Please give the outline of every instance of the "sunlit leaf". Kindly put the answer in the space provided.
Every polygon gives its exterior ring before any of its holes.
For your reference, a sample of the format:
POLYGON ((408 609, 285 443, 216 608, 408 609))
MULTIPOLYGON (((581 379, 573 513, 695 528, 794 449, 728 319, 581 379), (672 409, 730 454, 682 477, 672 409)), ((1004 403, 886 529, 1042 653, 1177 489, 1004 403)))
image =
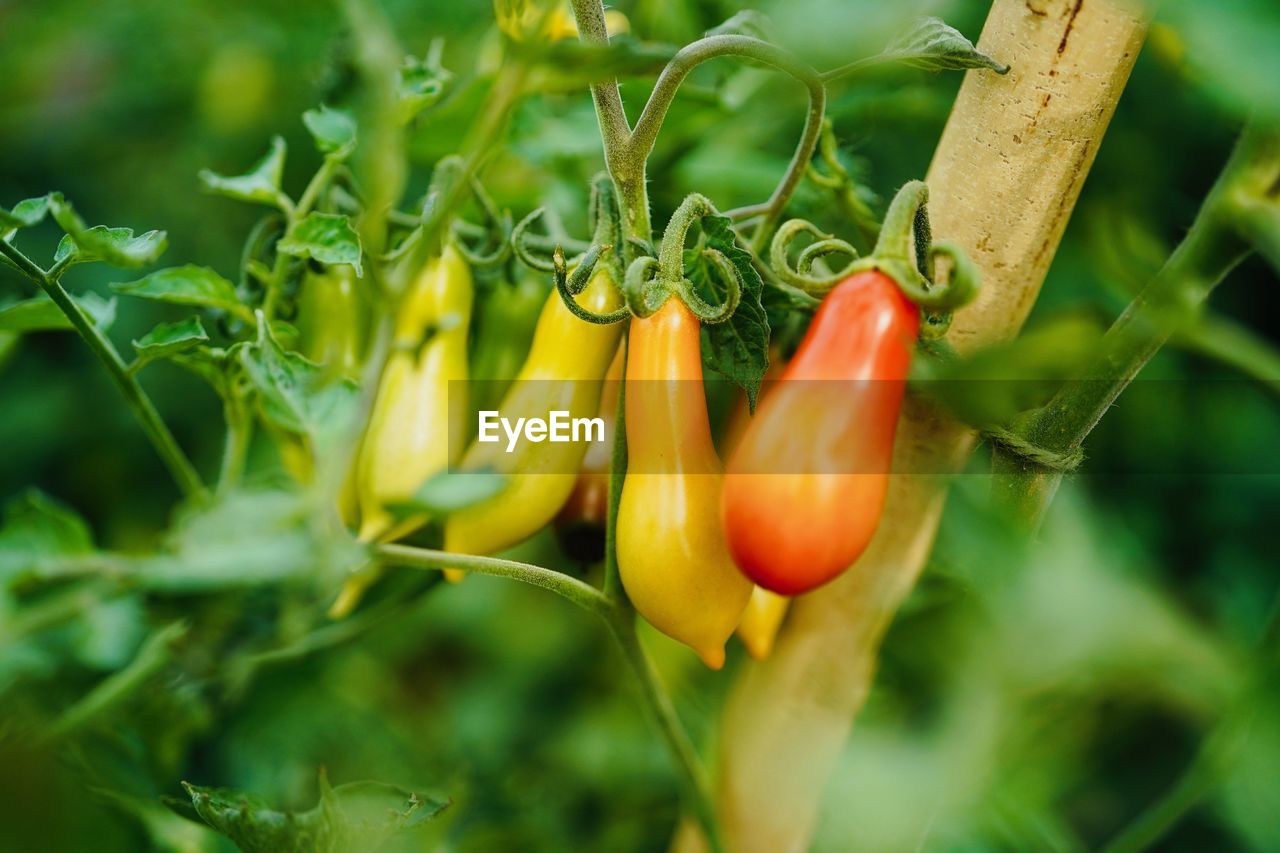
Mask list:
POLYGON ((174 323, 160 323, 140 339, 135 339, 132 343, 138 354, 139 365, 156 359, 169 357, 188 350, 202 343, 208 342, 209 338, 199 318, 194 316, 174 323))
POLYGON ((308 110, 303 116, 304 123, 314 138, 318 149, 323 153, 337 153, 348 154, 356 145, 356 125, 354 117, 346 110, 332 108, 323 104, 319 109, 308 110))
MULTIPOLYGON (((70 330, 74 328, 68 318, 52 300, 44 295, 0 306, 0 332, 23 333, 52 330, 70 330)), ((110 327, 115 320, 116 298, 105 299, 94 293, 87 293, 82 296, 70 297, 81 306, 99 328, 104 330, 110 327)))
POLYGON ((120 268, 136 268, 153 263, 167 249, 167 235, 162 231, 150 231, 137 235, 129 228, 98 226, 88 227, 69 202, 58 193, 49 195, 49 208, 54 218, 66 233, 55 253, 55 262, 67 260, 73 264, 101 262, 120 268))
POLYGON ((890 44, 877 58, 882 61, 894 61, 931 71, 983 68, 1002 74, 1009 72, 1009 66, 979 52, 973 44, 959 32, 936 17, 927 17, 917 22, 913 29, 890 44))
POLYGON ((282 137, 277 136, 272 139, 270 152, 249 172, 238 176, 224 176, 207 169, 200 172, 199 176, 202 183, 208 191, 243 201, 279 207, 285 198, 281 190, 283 170, 287 149, 286 143, 282 137))
POLYGON ((160 270, 133 282, 111 284, 112 290, 125 295, 183 305, 225 310, 245 318, 251 318, 247 308, 240 303, 233 284, 209 268, 191 265, 160 270))
POLYGON ((352 227, 349 218, 341 215, 313 212, 291 229, 277 245, 277 249, 282 253, 303 258, 310 258, 328 265, 345 264, 352 265, 358 276, 362 274, 361 245, 359 236, 352 227))
POLYGON ((357 385, 347 379, 335 378, 321 366, 306 359, 297 353, 284 350, 274 336, 260 328, 259 339, 250 344, 242 344, 234 348, 246 376, 258 393, 263 416, 281 429, 310 438, 316 448, 326 446, 345 429, 352 414, 358 393, 357 385))
POLYGON ((0 230, 16 229, 34 226, 44 219, 49 210, 50 196, 46 195, 40 197, 27 199, 16 204, 9 210, 0 207, 0 230))

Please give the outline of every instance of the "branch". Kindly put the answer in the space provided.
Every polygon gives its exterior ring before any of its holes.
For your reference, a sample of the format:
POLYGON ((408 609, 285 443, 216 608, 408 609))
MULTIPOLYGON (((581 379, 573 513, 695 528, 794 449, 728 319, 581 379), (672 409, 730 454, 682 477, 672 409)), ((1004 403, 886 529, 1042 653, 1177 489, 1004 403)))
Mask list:
POLYGON ((627 155, 633 163, 646 161, 652 151, 662 124, 680 86, 695 67, 712 59, 725 56, 737 56, 754 60, 787 74, 802 83, 808 91, 809 105, 805 128, 788 168, 769 200, 759 211, 765 216, 756 230, 755 243, 758 251, 784 210, 816 149, 825 110, 826 90, 819 73, 789 52, 759 39, 740 35, 716 35, 693 42, 677 53, 663 71, 636 124, 627 155))
POLYGON ((34 281, 49 297, 68 319, 77 332, 108 371, 119 388, 143 429, 186 497, 203 498, 207 493, 201 477, 177 442, 150 399, 108 338, 54 277, 42 269, 6 240, 0 239, 0 252, 10 259, 19 270, 34 281))
POLYGON ((375 555, 386 564, 433 570, 455 569, 472 573, 509 578, 554 592, 574 604, 606 620, 613 614, 613 605, 599 590, 579 580, 559 572, 531 564, 491 557, 452 553, 394 544, 383 544, 375 548, 375 555))
MULTIPOLYGON (((1073 454, 1119 396, 1180 325, 1184 325, 1222 279, 1246 256, 1250 247, 1235 226, 1233 199, 1262 170, 1271 180, 1280 169, 1280 139, 1248 128, 1187 234, 1167 262, 1112 326, 1102 340, 1100 356, 1082 378, 1065 383, 1045 406, 1017 423, 1013 432, 1018 442, 1056 454, 1073 454)), ((1026 530, 1035 531, 1064 473, 1012 451, 1005 445, 998 445, 993 460, 993 495, 998 508, 1026 530)))

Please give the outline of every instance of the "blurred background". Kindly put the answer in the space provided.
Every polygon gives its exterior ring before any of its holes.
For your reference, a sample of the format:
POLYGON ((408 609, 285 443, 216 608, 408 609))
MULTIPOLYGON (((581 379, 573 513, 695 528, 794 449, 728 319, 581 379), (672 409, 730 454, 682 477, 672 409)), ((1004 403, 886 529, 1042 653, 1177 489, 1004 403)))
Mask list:
MULTIPOLYGON (((889 632, 874 691, 826 794, 815 850, 1097 848, 1194 767, 1181 816, 1161 850, 1280 850, 1280 680, 1255 677, 1280 651, 1262 644, 1280 582, 1280 440, 1278 384, 1249 382, 1190 335, 1162 352, 1092 436, 1084 469, 1063 488, 1038 545, 1018 546, 985 511, 984 454, 959 478, 926 577, 889 632)), ((675 774, 620 659, 590 616, 539 590, 478 576, 448 589, 411 576, 390 582, 386 607, 364 633, 280 650, 270 642, 284 616, 270 589, 163 602, 169 614, 193 617, 210 661, 195 651, 110 726, 62 751, 38 747, 25 733, 134 657, 156 606, 119 598, 66 627, 13 639, 0 614, 0 850, 233 850, 228 841, 160 807, 160 796, 184 797, 180 781, 247 790, 280 807, 310 808, 322 766, 335 784, 368 778, 436 792, 453 806, 397 849, 512 850, 663 850, 678 816, 675 774)), ((166 264, 199 263, 231 274, 256 211, 198 191, 197 171, 243 172, 279 133, 290 143, 285 184, 297 192, 318 164, 299 116, 343 87, 347 35, 337 4, 308 0, 187 0, 182 3, 0 0, 0 206, 60 189, 90 221, 169 232, 166 264)), ((1222 165, 1247 114, 1280 121, 1280 7, 1267 0, 1163 3, 1027 328, 1052 330, 1065 319, 1104 328, 1176 245, 1222 165)), ((0 502, 18 506, 33 487, 82 515, 97 547, 130 553, 157 547, 179 495, 105 374, 76 336, 55 332, 0 340, 0 502)), ((768 196, 800 133, 804 93, 761 70, 722 61, 696 74, 673 107, 649 170, 657 223, 694 189, 725 209, 768 196)), ((961 77, 894 68, 834 86, 829 110, 844 157, 877 214, 902 181, 923 176, 961 77)), ((545 200, 577 235, 585 229, 584 181, 604 164, 588 94, 529 97, 484 178, 499 202, 520 216, 545 200)), ((413 193, 422 192, 434 161, 458 148, 500 53, 489 2, 383 1, 404 51, 422 57, 437 36, 458 85, 412 129, 413 193)), ((778 0, 757 4, 818 68, 875 53, 920 14, 938 15, 976 41, 987 3, 778 0)), ((219 400, 180 368, 158 363, 143 381, 202 471, 216 471, 223 438, 219 400)), ((711 674, 688 652, 651 632, 645 638, 695 739, 711 750, 719 705, 746 657, 735 643, 726 671, 711 674)), ((1251 258, 1214 293, 1210 317, 1265 347, 1280 346, 1276 271, 1251 258)), ((622 0, 635 36, 684 44, 743 7, 713 0, 622 0)), ((120 346, 177 313, 141 300, 120 311, 110 334, 120 346)), ((822 188, 806 183, 794 209, 849 234, 822 188)), ((104 293, 119 273, 86 265, 68 275, 71 290, 104 293)), ((579 572, 544 533, 518 552, 533 561, 579 572)), ((22 235, 31 256, 50 258, 59 235, 51 226, 22 235)), ((16 276, 0 270, 0 303, 25 294, 16 276)), ((280 477, 268 448, 256 448, 258 479, 280 477)), ((650 82, 626 81, 623 99, 637 110, 650 82)))

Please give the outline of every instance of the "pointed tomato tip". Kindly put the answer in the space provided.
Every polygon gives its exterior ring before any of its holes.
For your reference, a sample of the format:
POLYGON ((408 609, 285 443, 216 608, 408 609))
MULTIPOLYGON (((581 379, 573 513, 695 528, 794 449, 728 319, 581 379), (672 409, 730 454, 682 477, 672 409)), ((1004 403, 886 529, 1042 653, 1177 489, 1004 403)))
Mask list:
POLYGON ((464 571, 456 569, 444 569, 443 574, 447 582, 455 584, 462 582, 466 574, 464 571))
POLYGON ((726 657, 723 645, 697 650, 699 656, 707 667, 713 670, 719 670, 723 667, 726 657))

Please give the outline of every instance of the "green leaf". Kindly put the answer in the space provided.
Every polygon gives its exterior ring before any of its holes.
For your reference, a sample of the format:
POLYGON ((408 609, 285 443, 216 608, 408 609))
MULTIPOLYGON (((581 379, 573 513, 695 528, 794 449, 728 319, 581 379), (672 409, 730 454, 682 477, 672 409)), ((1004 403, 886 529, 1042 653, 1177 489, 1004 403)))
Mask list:
POLYGON ((406 58, 399 71, 398 79, 399 117, 403 123, 407 123, 427 109, 436 104, 442 98, 453 78, 453 74, 442 66, 435 58, 419 59, 411 56, 406 58))
MULTIPOLYGON (((0 306, 0 332, 13 333, 24 333, 54 330, 70 330, 74 328, 68 318, 56 304, 46 296, 40 296, 0 306)), ((107 330, 114 321, 116 310, 116 298, 105 299, 93 292, 71 298, 83 308, 99 329, 107 330)))
POLYGON ((207 824, 233 841, 243 853, 348 853, 375 850, 393 836, 416 828, 437 817, 449 806, 450 802, 379 782, 358 782, 331 788, 323 774, 320 778, 320 803, 307 812, 289 812, 272 809, 261 797, 228 789, 208 788, 183 783, 196 812, 207 824))
POLYGON ((879 60, 900 62, 915 67, 931 71, 985 68, 1005 75, 1010 67, 978 51, 974 45, 959 32, 937 17, 927 17, 918 21, 912 30, 891 43, 879 56, 879 60))
POLYGON ((189 350, 200 344, 208 342, 209 338, 199 318, 195 316, 173 323, 160 323, 141 338, 131 341, 138 354, 138 366, 159 358, 166 358, 189 350))
POLYGON ((49 210, 50 196, 46 195, 40 197, 27 199, 16 204, 9 210, 0 207, 0 229, 10 230, 34 226, 44 219, 49 210))
POLYGON ((109 228, 105 226, 93 226, 75 237, 71 235, 64 236, 55 253, 55 263, 71 255, 70 263, 75 264, 95 262, 104 262, 120 268, 137 268, 153 263, 167 249, 167 235, 163 232, 153 230, 137 236, 129 228, 109 228))
POLYGON ((280 490, 247 490, 230 493, 211 505, 190 508, 180 515, 161 552, 135 561, 128 575, 137 586, 155 592, 182 594, 286 584, 328 586, 366 561, 365 549, 341 525, 328 523, 324 508, 316 506, 311 496, 280 490))
POLYGON ((248 173, 237 176, 224 176, 207 169, 201 171, 199 177, 206 190, 238 200, 288 209, 288 198, 281 191, 283 170, 287 148, 284 138, 277 136, 272 139, 270 151, 248 173))
POLYGON ((122 268, 137 268, 153 263, 167 249, 167 235, 162 231, 149 231, 136 236, 132 229, 103 226, 88 227, 69 202, 58 192, 49 195, 49 208, 54 218, 66 233, 55 253, 55 261, 60 262, 67 258, 71 264, 99 262, 122 268))
POLYGON ((159 270, 141 279, 131 282, 111 284, 112 290, 125 295, 183 305, 225 310, 250 321, 253 317, 246 307, 240 303, 234 285, 210 268, 191 265, 159 270))
POLYGON ((361 255, 362 251, 359 236, 351 226, 349 218, 342 215, 313 212, 290 229, 284 238, 279 241, 276 249, 282 253, 303 258, 311 258, 326 265, 349 264, 356 270, 357 275, 362 275, 361 255))
POLYGON ((7 502, 4 511, 4 523, 0 527, 0 585, 16 575, 28 571, 40 558, 93 552, 92 534, 87 523, 73 510, 38 490, 33 489, 7 502))
POLYGON ((312 135, 320 152, 328 154, 339 153, 344 157, 354 149, 356 142, 356 123, 350 112, 322 105, 319 109, 308 110, 303 116, 304 123, 312 135))
MULTIPOLYGON (((749 254, 737 244, 730 219, 722 216, 709 216, 701 219, 705 246, 722 252, 738 270, 744 282, 739 306, 730 319, 722 323, 703 325, 702 338, 704 361, 709 368, 738 385, 747 393, 750 407, 754 410, 762 379, 768 367, 769 322, 761 301, 763 284, 749 254)), ((708 292, 714 301, 723 301, 727 287, 712 270, 710 263, 699 256, 688 268, 689 277, 695 286, 708 292)))
POLYGON ((334 377, 321 366, 309 361, 297 353, 285 351, 264 324, 260 324, 258 339, 252 343, 237 345, 234 349, 247 378, 257 391, 263 416, 270 422, 284 430, 309 437, 318 453, 345 429, 353 413, 358 393, 358 387, 351 381, 334 377))
POLYGON ((443 517, 482 503, 495 497, 508 486, 508 479, 500 473, 478 470, 473 472, 441 472, 429 478, 418 490, 410 500, 391 508, 405 514, 426 513, 434 517, 443 517))

